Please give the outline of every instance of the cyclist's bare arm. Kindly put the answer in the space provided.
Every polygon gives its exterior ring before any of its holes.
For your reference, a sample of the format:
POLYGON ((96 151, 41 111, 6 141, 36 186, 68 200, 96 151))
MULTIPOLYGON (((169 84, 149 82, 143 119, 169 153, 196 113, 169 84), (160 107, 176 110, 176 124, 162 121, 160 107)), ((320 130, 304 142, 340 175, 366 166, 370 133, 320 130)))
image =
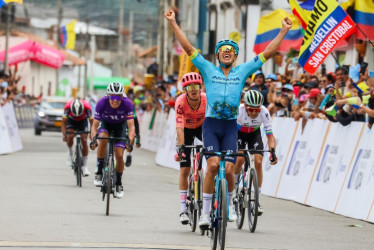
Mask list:
POLYGON ((273 147, 275 151, 276 149, 276 142, 275 138, 273 134, 267 136, 268 141, 268 145, 269 149, 270 151, 273 147))
POLYGON ((90 127, 92 128, 93 124, 93 120, 95 120, 91 117, 92 118, 89 118, 90 127))
POLYGON ((93 140, 93 138, 97 133, 100 122, 99 120, 94 119, 92 123, 91 130, 90 139, 93 140))
MULTIPOLYGON (((276 149, 276 142, 275 138, 273 134, 267 136, 268 141, 268 145, 269 149, 270 150, 274 149, 274 153, 276 149)), ((273 165, 277 163, 277 157, 276 160, 272 161, 269 162, 273 165)))
POLYGON ((128 136, 130 140, 130 145, 133 145, 134 144, 135 130, 134 119, 129 119, 128 121, 127 119, 128 132, 128 136))
POLYGON ((175 19, 175 13, 173 10, 169 9, 164 14, 164 16, 168 22, 171 28, 177 39, 181 45, 183 49, 184 49, 188 56, 191 56, 193 53, 195 49, 190 43, 188 39, 184 33, 180 28, 177 23, 175 19))
POLYGON ((65 136, 66 131, 66 127, 68 119, 65 117, 63 117, 62 120, 61 126, 61 130, 63 138, 63 141, 66 141, 66 134, 65 136))
POLYGON ((178 127, 176 128, 177 136, 177 142, 178 146, 182 146, 180 145, 184 144, 184 128, 182 127, 178 127))
POLYGON ((263 52, 263 56, 264 56, 266 60, 270 59, 276 52, 284 38, 288 31, 291 29, 292 25, 292 21, 287 17, 285 17, 282 21, 282 26, 281 30, 274 40, 272 40, 270 44, 267 46, 263 52))

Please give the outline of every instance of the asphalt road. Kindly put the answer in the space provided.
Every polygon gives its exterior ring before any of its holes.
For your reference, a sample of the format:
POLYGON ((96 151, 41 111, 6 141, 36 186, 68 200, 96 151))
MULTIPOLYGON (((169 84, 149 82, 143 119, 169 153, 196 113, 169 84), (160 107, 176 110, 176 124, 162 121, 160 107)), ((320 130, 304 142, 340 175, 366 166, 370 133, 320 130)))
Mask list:
MULTIPOLYGON (((101 192, 92 184, 95 167, 95 152, 89 152, 89 168, 92 174, 84 179, 82 188, 76 187, 73 172, 66 164, 66 148, 59 133, 46 132, 39 136, 34 136, 32 130, 20 130, 24 150, 0 157, 0 248, 11 249, 181 249, 209 249, 209 239, 205 236, 201 236, 198 232, 192 233, 189 226, 184 226, 179 223, 178 171, 158 166, 154 162, 155 153, 135 148, 133 155, 133 165, 125 170, 124 179, 125 197, 121 200, 116 199, 111 201, 111 212, 109 216, 105 216, 105 203, 101 199, 101 192)), ((349 218, 289 201, 262 196, 261 202, 265 210, 264 216, 259 217, 257 229, 253 234, 249 232, 246 220, 242 230, 236 229, 235 223, 228 223, 226 249, 374 249, 374 225, 366 222, 349 218)))

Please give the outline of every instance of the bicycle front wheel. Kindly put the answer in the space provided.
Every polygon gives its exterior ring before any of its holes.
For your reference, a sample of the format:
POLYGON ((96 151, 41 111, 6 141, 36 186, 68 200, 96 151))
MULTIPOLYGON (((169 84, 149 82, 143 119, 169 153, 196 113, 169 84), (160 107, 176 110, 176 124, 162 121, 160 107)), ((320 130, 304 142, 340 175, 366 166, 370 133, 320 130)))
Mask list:
POLYGON ((197 223, 197 210, 195 207, 195 199, 194 195, 195 189, 194 184, 195 186, 193 174, 190 173, 188 180, 189 185, 188 186, 188 190, 187 194, 188 194, 187 200, 188 214, 190 219, 190 223, 191 231, 194 232, 195 232, 197 223))
MULTIPOLYGON (((203 189, 204 175, 202 170, 200 170, 198 175, 197 188, 197 199, 196 204, 197 202, 198 217, 200 218, 201 214, 202 216, 202 210, 203 194, 203 189)), ((206 230, 200 229, 200 234, 203 235, 204 235, 205 231, 206 230)))
POLYGON ((227 198, 228 194, 227 189, 227 183, 225 179, 222 179, 220 182, 219 198, 218 207, 218 229, 219 243, 220 249, 224 249, 225 247, 225 241, 226 231, 228 216, 227 198))
POLYGON ((82 187, 82 169, 81 169, 83 164, 82 153, 81 145, 77 145, 77 152, 78 152, 76 160, 77 176, 77 185, 80 187, 82 187))
POLYGON ((234 202, 237 215, 236 224, 238 229, 241 229, 243 225, 245 216, 245 203, 244 205, 245 200, 245 198, 244 200, 246 194, 245 189, 246 189, 245 184, 246 180, 244 178, 244 170, 242 169, 240 174, 239 177, 239 181, 236 187, 236 196, 234 202))
POLYGON ((255 169, 251 168, 249 175, 250 173, 249 183, 247 183, 248 187, 247 191, 248 199, 248 219, 249 229, 252 233, 255 231, 257 223, 258 211, 259 200, 258 185, 257 175, 255 169))
POLYGON ((218 230, 217 231, 218 226, 217 224, 218 218, 215 217, 216 206, 215 205, 216 201, 216 197, 215 190, 212 197, 210 216, 211 221, 211 225, 209 228, 208 234, 210 238, 210 244, 212 249, 216 249, 217 246, 218 230))
POLYGON ((107 170, 106 183, 106 198, 107 199, 106 206, 106 213, 107 217, 109 215, 110 203, 110 197, 112 189, 112 184, 113 180, 112 178, 112 174, 114 167, 114 161, 112 156, 111 158, 107 159, 109 160, 108 163, 109 163, 106 172, 107 170))

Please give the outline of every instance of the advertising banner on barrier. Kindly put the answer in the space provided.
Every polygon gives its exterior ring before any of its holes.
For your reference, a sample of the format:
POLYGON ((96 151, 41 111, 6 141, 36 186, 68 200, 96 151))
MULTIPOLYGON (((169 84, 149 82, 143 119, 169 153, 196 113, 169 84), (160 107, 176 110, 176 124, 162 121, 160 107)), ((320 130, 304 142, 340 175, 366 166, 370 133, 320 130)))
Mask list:
POLYGON ((151 131, 149 128, 149 124, 150 124, 153 111, 145 111, 142 117, 142 121, 140 125, 140 131, 142 143, 142 148, 151 151, 152 141, 151 135, 151 131))
POLYGON ((4 116, 2 107, 0 105, 0 154, 5 154, 10 153, 12 152, 12 148, 8 130, 7 124, 4 116))
POLYGON ((361 122, 353 122, 347 126, 342 126, 338 123, 331 123, 331 132, 327 137, 325 145, 323 145, 322 155, 318 163, 318 167, 313 178, 309 192, 309 196, 306 197, 305 202, 306 204, 326 210, 333 211, 339 196, 345 178, 351 167, 355 150, 360 139, 360 134, 364 128, 365 124, 361 122))
POLYGON ((7 124, 9 136, 11 143, 11 148, 12 152, 18 151, 22 149, 22 143, 20 138, 19 133, 17 122, 13 105, 13 103, 8 103, 6 104, 2 107, 5 120, 7 124))
POLYGON ((371 206, 371 211, 370 211, 368 216, 367 217, 367 221, 372 222, 374 223, 374 201, 373 199, 371 206))
MULTIPOLYGON (((267 194, 265 195, 275 196, 276 189, 278 185, 281 174, 282 169, 284 166, 287 159, 287 154, 291 145, 293 136, 296 129, 296 123, 293 118, 274 117, 272 121, 273 133, 276 140, 276 154, 278 158, 278 163, 274 166, 270 164, 268 154, 263 159, 263 173, 264 179, 262 187, 262 193, 267 194)), ((264 144, 264 149, 268 149, 267 140, 264 144)), ((266 138, 266 135, 263 135, 263 138, 266 138)))
POLYGON ((160 165, 161 166, 173 168, 179 170, 179 163, 175 161, 174 160, 174 155, 176 152, 176 133, 175 116, 175 112, 173 108, 169 113, 169 117, 168 118, 167 123, 164 129, 162 138, 160 140, 159 146, 157 150, 156 159, 156 164, 160 165))
POLYGON ((374 132, 366 127, 364 130, 351 167, 346 178, 343 186, 341 195, 337 201, 336 208, 334 212, 340 214, 351 217, 364 220, 368 220, 368 217, 371 210, 371 206, 374 200, 374 146, 373 142, 374 138, 374 132))
POLYGON ((326 135, 329 121, 325 120, 316 119, 308 121, 303 131, 302 130, 302 122, 299 122, 298 130, 294 139, 288 159, 281 177, 278 189, 276 193, 276 197, 293 200, 302 203, 304 202, 316 164, 320 152, 320 148, 326 135))

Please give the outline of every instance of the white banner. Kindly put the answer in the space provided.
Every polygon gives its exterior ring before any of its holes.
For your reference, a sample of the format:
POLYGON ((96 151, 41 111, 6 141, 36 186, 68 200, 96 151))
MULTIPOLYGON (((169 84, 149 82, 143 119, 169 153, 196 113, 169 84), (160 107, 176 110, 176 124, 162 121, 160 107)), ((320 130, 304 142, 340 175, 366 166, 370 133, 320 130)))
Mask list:
POLYGON ((22 143, 19 134, 17 121, 15 115, 14 108, 12 103, 9 102, 2 107, 5 120, 7 124, 9 136, 11 141, 12 152, 18 151, 22 149, 22 143))
MULTIPOLYGON (((361 122, 353 122, 347 126, 343 126, 338 123, 331 123, 331 132, 330 132, 323 147, 322 156, 318 163, 318 167, 315 173, 312 177, 313 178, 311 187, 309 193, 305 200, 306 204, 326 210, 330 211, 334 211, 344 180, 348 172, 353 159, 355 149, 356 149, 360 133, 366 124, 361 122)), ((323 144, 316 144, 317 147, 323 144)))
POLYGON ((306 195, 310 185, 311 177, 313 174, 320 151, 320 147, 326 135, 326 132, 329 122, 325 120, 317 119, 312 120, 308 120, 304 129, 302 129, 302 122, 299 122, 295 138, 292 145, 289 158, 288 159, 281 177, 278 189, 276 193, 276 197, 293 200, 302 203, 304 203, 306 195))
POLYGON ((374 137, 374 132, 366 127, 365 128, 359 144, 350 170, 345 180, 340 198, 337 203, 335 212, 347 216, 364 220, 368 220, 371 211, 374 198, 374 143, 373 145, 374 137))
MULTIPOLYGON (((296 123, 293 118, 274 117, 272 124, 274 137, 276 138, 276 155, 278 158, 278 163, 275 165, 271 165, 270 163, 268 154, 265 154, 263 160, 263 177, 262 193, 267 194, 265 195, 275 196, 276 191, 279 181, 279 177, 281 176, 281 172, 285 165, 290 147, 296 127, 296 123)), ((264 149, 268 149, 267 140, 264 144, 264 149)))
POLYGON ((8 130, 7 124, 4 116, 2 107, 0 105, 0 154, 5 154, 10 153, 12 152, 12 148, 8 130))
POLYGON ((160 141, 156 156, 156 164, 166 167, 170 167, 179 170, 179 163, 175 161, 174 160, 174 156, 176 152, 176 131, 175 116, 175 112, 173 108, 172 110, 170 110, 168 119, 164 130, 163 135, 160 141))

